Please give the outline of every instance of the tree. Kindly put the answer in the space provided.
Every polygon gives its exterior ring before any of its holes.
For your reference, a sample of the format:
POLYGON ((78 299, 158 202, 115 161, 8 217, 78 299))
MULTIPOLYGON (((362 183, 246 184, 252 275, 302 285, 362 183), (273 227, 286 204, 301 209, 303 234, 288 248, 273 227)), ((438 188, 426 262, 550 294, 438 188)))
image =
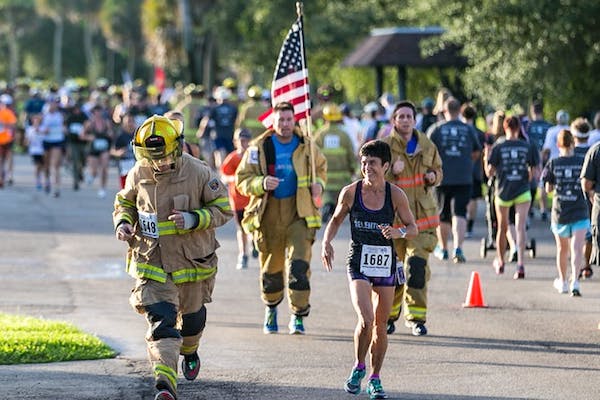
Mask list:
MULTIPOLYGON (((568 108, 574 113, 582 113, 600 104, 600 84, 596 78, 600 72, 600 26, 595 22, 600 10, 600 3, 594 0, 563 0, 559 2, 552 0, 503 1, 495 0, 482 2, 475 0, 454 1, 436 0, 426 2, 410 0, 410 5, 402 12, 408 19, 441 25, 447 29, 446 40, 464 45, 463 53, 471 62, 463 77, 467 91, 498 108, 509 108, 515 104, 525 105, 534 98, 542 98, 551 106, 546 109, 568 108)), ((426 51, 436 50, 430 47, 426 51)))
POLYGON ((117 52, 125 57, 127 61, 127 70, 131 76, 135 76, 136 66, 137 61, 143 53, 144 42, 141 31, 140 17, 142 0, 131 0, 127 1, 117 0, 104 0, 100 13, 100 25, 102 34, 106 37, 108 47, 112 50, 117 52))
POLYGON ((94 51, 93 39, 95 34, 99 28, 99 15, 102 2, 97 0, 65 0, 62 5, 68 9, 66 14, 70 21, 77 23, 81 23, 83 27, 83 33, 84 53, 86 62, 87 76, 90 83, 95 82, 99 75, 99 61, 97 56, 94 51))
POLYGON ((55 28, 53 42, 53 62, 54 82, 62 82, 62 50, 64 27, 64 19, 69 7, 66 3, 60 0, 35 0, 35 8, 40 15, 49 17, 54 22, 55 28))
POLYGON ((9 50, 8 58, 9 62, 8 81, 12 83, 16 79, 20 72, 20 40, 32 25, 28 22, 33 12, 33 0, 0 0, 0 33, 7 39, 7 43, 9 50))

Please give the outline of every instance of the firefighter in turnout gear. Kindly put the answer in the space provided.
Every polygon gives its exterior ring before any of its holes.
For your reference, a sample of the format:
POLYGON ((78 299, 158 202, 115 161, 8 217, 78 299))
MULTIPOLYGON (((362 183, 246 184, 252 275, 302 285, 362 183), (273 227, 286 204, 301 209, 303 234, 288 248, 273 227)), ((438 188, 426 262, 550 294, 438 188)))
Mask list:
POLYGON ((255 85, 248 88, 248 101, 242 104, 239 111, 236 122, 236 129, 242 129, 244 128, 251 132, 252 138, 254 138, 264 132, 264 127, 258 118, 269 110, 269 106, 261 100, 262 96, 262 90, 259 86, 255 85))
POLYGON ((333 215, 340 190, 350 182, 354 174, 357 163, 357 159, 354 153, 353 146, 350 138, 343 128, 343 117, 340 109, 336 104, 330 103, 323 108, 323 116, 326 122, 315 134, 315 140, 327 160, 327 189, 324 193, 323 199, 322 218, 324 223, 328 222, 329 218, 333 215))
POLYGON ((291 311, 290 334, 304 334, 303 317, 308 316, 310 309, 310 260, 316 229, 321 226, 321 217, 315 199, 320 196, 325 185, 327 162, 316 146, 312 146, 308 137, 303 137, 294 120, 294 109, 292 103, 282 102, 273 107, 274 119, 273 129, 269 129, 251 142, 236 172, 236 185, 241 194, 251 197, 241 225, 246 232, 253 232, 254 241, 259 251, 261 296, 266 306, 264 333, 278 333, 277 308, 284 298, 284 282, 288 283, 288 304, 291 311), (311 146, 316 173, 315 184, 311 175, 311 146))
POLYGON ((396 287, 393 307, 388 322, 388 334, 394 333, 395 329, 394 323, 399 319, 402 307, 405 307, 404 314, 406 326, 412 329, 412 335, 419 336, 427 334, 425 323, 427 310, 427 286, 430 275, 428 260, 430 253, 434 250, 437 240, 435 229, 439 224, 439 217, 437 205, 432 188, 439 185, 442 180, 442 161, 436 146, 425 135, 414 128, 416 112, 415 106, 406 100, 397 104, 392 115, 393 128, 389 136, 382 139, 390 145, 392 154, 392 167, 387 171, 386 179, 404 190, 409 200, 410 209, 414 215, 419 232, 415 239, 394 239, 394 245, 399 258, 404 264, 406 284, 396 287))
POLYGON ((137 162, 128 174, 124 188, 116 194, 113 216, 117 239, 128 242, 127 272, 137 280, 129 301, 134 309, 146 317, 149 328, 146 336, 148 355, 153 368, 157 388, 156 400, 175 400, 177 390, 177 366, 179 355, 183 355, 182 368, 185 379, 196 379, 200 366, 197 350, 206 320, 206 303, 210 303, 217 270, 217 257, 215 252, 219 245, 215 237, 215 228, 227 222, 232 216, 225 187, 214 173, 204 162, 182 153, 183 138, 175 125, 166 117, 155 115, 143 122, 134 134, 133 147, 137 162))

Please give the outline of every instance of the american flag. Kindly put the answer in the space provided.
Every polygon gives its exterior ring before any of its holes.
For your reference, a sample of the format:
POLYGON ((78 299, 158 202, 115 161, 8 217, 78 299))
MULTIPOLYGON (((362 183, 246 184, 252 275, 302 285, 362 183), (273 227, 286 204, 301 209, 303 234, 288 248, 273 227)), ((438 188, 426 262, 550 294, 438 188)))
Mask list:
MULTIPOLYGON (((306 118, 310 112, 308 73, 303 45, 304 43, 302 17, 300 16, 294 23, 288 33, 284 41, 279 54, 271 89, 272 106, 284 101, 289 102, 294 105, 295 115, 296 121, 306 118)), ((273 125, 273 114, 271 109, 259 117, 259 120, 267 129, 273 125)))

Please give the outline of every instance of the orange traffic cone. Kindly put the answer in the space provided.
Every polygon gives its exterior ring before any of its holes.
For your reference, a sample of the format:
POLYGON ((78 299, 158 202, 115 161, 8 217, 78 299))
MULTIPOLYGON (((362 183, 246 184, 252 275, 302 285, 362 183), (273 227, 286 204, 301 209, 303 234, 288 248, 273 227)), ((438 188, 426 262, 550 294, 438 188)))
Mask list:
POLYGON ((473 271, 471 275, 470 281, 466 298, 465 302, 462 307, 487 307, 484 303, 483 295, 481 287, 479 275, 477 271, 473 271))

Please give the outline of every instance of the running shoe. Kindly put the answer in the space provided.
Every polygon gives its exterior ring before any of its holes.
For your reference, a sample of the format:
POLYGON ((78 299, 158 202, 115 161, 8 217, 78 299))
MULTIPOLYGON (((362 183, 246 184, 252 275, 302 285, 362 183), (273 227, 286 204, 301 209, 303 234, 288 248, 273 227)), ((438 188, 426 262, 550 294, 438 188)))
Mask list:
POLYGON ((344 390, 349 393, 354 394, 359 394, 361 390, 361 380, 365 377, 366 373, 366 369, 359 369, 356 367, 354 367, 349 377, 346 381, 344 385, 344 390))
POLYGON ((409 328, 411 328, 411 332, 413 336, 422 336, 427 335, 428 332, 424 322, 422 321, 416 321, 408 320, 406 321, 405 322, 405 326, 409 328))
POLYGON ((571 282, 570 289, 570 295, 573 297, 581 297, 580 287, 579 282, 578 280, 574 280, 571 282))
POLYGON ((513 279, 517 280, 520 279, 524 279, 525 277, 525 273, 524 266, 520 265, 522 266, 517 266, 517 268, 513 276, 513 279))
POLYGON ((274 334, 278 332, 277 315, 277 310, 275 307, 271 308, 272 307, 266 307, 265 313, 265 317, 263 331, 266 334, 274 334))
POLYGON ((97 193, 98 198, 102 199, 106 198, 106 196, 107 194, 105 189, 99 189, 97 193))
POLYGON ((559 278, 555 278, 553 282, 553 287, 561 294, 565 294, 569 292, 569 288, 568 283, 567 281, 564 281, 559 278))
POLYGON ((292 315, 288 326, 289 328, 289 333, 290 335, 299 334, 301 335, 305 333, 305 329, 303 323, 303 317, 294 315, 292 315))
POLYGON ((248 267, 248 256, 246 255, 240 255, 239 254, 238 259, 236 266, 236 269, 239 270, 247 269, 248 267))
POLYGON ((193 381, 198 375, 201 366, 201 362, 196 351, 195 353, 189 355, 185 355, 181 365, 183 374, 185 378, 189 381, 193 381))
POLYGON ((442 249, 439 245, 437 246, 436 246, 433 253, 435 257, 439 259, 440 260, 448 260, 449 256, 448 255, 448 251, 444 249, 442 249))
POLYGON ((581 270, 580 274, 579 279, 588 279, 592 278, 593 274, 593 270, 592 270, 591 266, 588 265, 581 270))
POLYGON ((155 397, 155 400, 176 400, 176 399, 173 394, 172 394, 167 390, 162 390, 158 392, 155 397))
POLYGON ((387 324, 387 328, 386 330, 388 335, 390 335, 394 333, 396 328, 395 329, 395 325, 394 321, 388 320, 387 324))
POLYGON ((371 400, 378 399, 387 399, 387 395, 383 389, 380 379, 376 378, 373 378, 368 381, 366 389, 367 394, 369 395, 371 400))
POLYGON ((541 215, 541 220, 543 221, 547 221, 548 219, 548 214, 545 210, 541 212, 540 217, 541 215))
POLYGON ((497 275, 500 275, 504 273, 504 265, 502 264, 498 258, 495 258, 493 262, 493 266, 497 275))
POLYGON ((516 249, 512 250, 510 250, 510 262, 517 262, 518 260, 518 253, 516 249))
POLYGON ((472 238, 473 236, 473 232, 468 230, 465 233, 465 238, 472 238))
POLYGON ((461 248, 455 248, 453 254, 453 262, 457 264, 460 263, 465 263, 466 261, 466 259, 463 252, 461 248))

